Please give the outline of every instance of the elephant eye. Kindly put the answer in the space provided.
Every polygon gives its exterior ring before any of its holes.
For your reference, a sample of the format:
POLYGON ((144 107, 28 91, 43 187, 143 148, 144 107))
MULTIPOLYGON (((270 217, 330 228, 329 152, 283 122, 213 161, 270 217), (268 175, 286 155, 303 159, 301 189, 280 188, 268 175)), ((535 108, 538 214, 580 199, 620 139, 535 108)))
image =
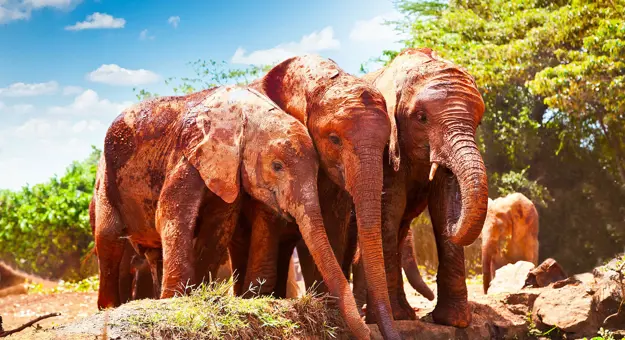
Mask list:
POLYGON ((329 136, 330 141, 334 144, 337 145, 341 145, 341 141, 339 137, 336 134, 332 133, 329 136))
POLYGON ((424 123, 428 122, 427 121, 427 118, 425 112, 423 111, 418 111, 416 114, 416 118, 419 122, 424 123))
POLYGON ((281 162, 277 161, 273 161, 272 164, 272 168, 275 172, 279 172, 283 170, 284 166, 281 162))

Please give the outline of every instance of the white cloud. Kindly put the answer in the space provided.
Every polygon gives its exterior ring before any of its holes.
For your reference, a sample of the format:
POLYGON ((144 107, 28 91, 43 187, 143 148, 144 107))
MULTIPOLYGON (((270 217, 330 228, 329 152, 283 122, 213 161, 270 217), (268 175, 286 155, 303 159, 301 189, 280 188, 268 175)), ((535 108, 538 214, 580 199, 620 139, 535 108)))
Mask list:
POLYGON ((57 82, 53 81, 42 83, 35 83, 29 84, 20 82, 12 84, 4 88, 0 88, 0 96, 11 97, 23 97, 36 96, 48 94, 52 94, 57 92, 59 86, 57 82))
POLYGON ((87 89, 77 96, 67 105, 41 109, 47 114, 26 121, 14 126, 0 126, 0 174, 0 188, 18 189, 27 183, 34 184, 46 181, 54 174, 62 175, 67 167, 72 161, 86 158, 91 153, 91 145, 95 145, 102 150, 105 133, 112 121, 126 108, 133 103, 129 101, 123 102, 114 102, 101 98, 95 91, 87 89))
POLYGON ((403 37, 399 32, 395 31, 393 25, 386 25, 384 21, 391 20, 396 20, 400 18, 400 14, 396 12, 378 16, 368 20, 362 20, 356 21, 350 32, 349 36, 350 40, 357 42, 376 43, 394 43, 403 38, 403 37))
POLYGON ((33 8, 37 9, 45 7, 65 8, 69 7, 74 4, 81 2, 82 1, 64 0, 27 0, 23 2, 29 5, 33 8))
POLYGON ((97 93, 91 89, 87 89, 77 96, 72 103, 66 106, 54 106, 48 109, 48 113, 55 115, 62 115, 100 117, 113 117, 122 112, 124 108, 131 106, 132 102, 115 103, 105 99, 101 99, 97 93))
POLYGON ((83 88, 78 86, 65 86, 63 89, 63 95, 74 95, 83 92, 83 88))
POLYGON ((71 26, 66 26, 64 29, 74 31, 89 29, 115 29, 124 28, 126 21, 122 18, 115 18, 109 14, 96 12, 92 14, 87 16, 86 21, 78 22, 71 26))
POLYGON ((341 43, 334 36, 334 32, 332 27, 328 26, 320 31, 316 31, 308 35, 303 36, 299 42, 291 42, 280 44, 270 49, 253 51, 246 56, 246 50, 240 47, 235 52, 231 59, 231 63, 244 64, 254 64, 258 65, 270 64, 282 61, 288 58, 301 54, 320 52, 320 51, 338 49, 341 43))
POLYGON ((0 103, 0 113, 2 116, 19 115, 25 114, 34 111, 34 106, 30 104, 18 104, 9 106, 1 102, 0 103))
POLYGON ((47 7, 64 10, 65 9, 70 9, 75 5, 81 2, 83 0, 2 0, 0 3, 0 23, 6 23, 17 20, 25 20, 30 18, 33 11, 42 9, 47 7))
POLYGON ((178 16, 172 16, 168 18, 168 23, 174 27, 175 28, 177 28, 180 22, 180 17, 178 16))
POLYGON ((140 40, 152 40, 156 37, 149 35, 148 29, 145 29, 141 31, 139 37, 140 40))
POLYGON ((124 86, 140 85, 152 83, 159 81, 162 78, 157 74, 151 71, 143 69, 133 70, 126 69, 114 64, 104 64, 97 69, 87 74, 87 79, 93 82, 106 83, 104 84, 124 86))

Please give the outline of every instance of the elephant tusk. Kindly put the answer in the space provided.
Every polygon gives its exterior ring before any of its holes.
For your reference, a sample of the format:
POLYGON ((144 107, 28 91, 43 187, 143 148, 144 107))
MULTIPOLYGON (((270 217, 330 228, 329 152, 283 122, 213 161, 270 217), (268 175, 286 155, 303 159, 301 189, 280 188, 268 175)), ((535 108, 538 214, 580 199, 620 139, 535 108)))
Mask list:
POLYGON ((437 169, 439 165, 435 162, 433 162, 430 170, 429 177, 429 181, 432 181, 436 172, 437 169))

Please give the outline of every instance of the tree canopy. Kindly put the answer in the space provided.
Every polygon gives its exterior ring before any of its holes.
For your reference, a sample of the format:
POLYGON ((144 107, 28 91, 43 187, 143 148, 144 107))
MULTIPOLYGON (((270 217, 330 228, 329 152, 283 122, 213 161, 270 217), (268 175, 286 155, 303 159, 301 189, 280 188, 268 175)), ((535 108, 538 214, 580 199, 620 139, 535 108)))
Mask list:
MULTIPOLYGON (((478 132, 478 138, 489 173, 489 196, 493 198, 515 191, 524 193, 539 206, 541 258, 553 257, 574 271, 589 269, 599 261, 623 250, 625 246, 625 89, 625 1, 466 0, 445 2, 399 0, 396 5, 406 18, 390 23, 409 36, 405 41, 406 47, 430 47, 443 57, 467 68, 475 78, 486 104, 486 112, 478 132)), ((382 59, 389 62, 400 51, 384 51, 382 59)))

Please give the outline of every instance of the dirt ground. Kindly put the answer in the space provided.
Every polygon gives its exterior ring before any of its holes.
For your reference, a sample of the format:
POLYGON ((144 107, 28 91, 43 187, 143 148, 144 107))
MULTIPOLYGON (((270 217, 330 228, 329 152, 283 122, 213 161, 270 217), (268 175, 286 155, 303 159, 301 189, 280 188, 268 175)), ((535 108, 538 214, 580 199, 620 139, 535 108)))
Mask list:
MULTIPOLYGON (((65 324, 74 320, 82 318, 97 312, 97 305, 96 307, 97 296, 97 292, 83 293, 77 293, 65 292, 54 294, 33 294, 8 296, 0 299, 0 315, 3 319, 3 325, 5 330, 9 330, 17 327, 39 316, 55 312, 61 313, 61 316, 53 317, 42 321, 38 324, 45 328, 53 326, 65 324)), ((410 285, 406 283, 405 290, 410 303, 416 311, 418 316, 422 317, 433 310, 435 301, 429 301, 417 293, 410 285)), ((483 295, 480 284, 468 284, 470 299, 483 295)), ((430 287, 436 294, 436 285, 431 283, 430 287)), ((303 287, 303 282, 300 282, 300 293, 303 287)))

